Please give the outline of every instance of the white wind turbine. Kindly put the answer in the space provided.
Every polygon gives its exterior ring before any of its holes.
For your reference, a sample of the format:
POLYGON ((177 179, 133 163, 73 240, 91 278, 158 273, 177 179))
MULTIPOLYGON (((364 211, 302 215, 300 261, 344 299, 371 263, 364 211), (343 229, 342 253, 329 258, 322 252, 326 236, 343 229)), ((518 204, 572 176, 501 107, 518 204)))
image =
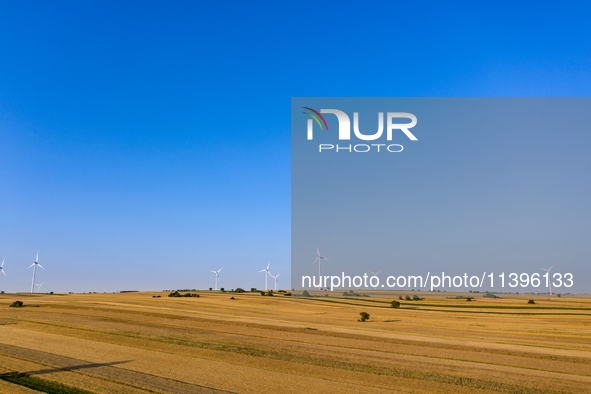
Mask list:
POLYGON ((277 284, 278 280, 277 279, 280 275, 280 273, 275 276, 273 276, 273 275, 269 273, 269 277, 270 276, 274 279, 275 283, 275 291, 277 291, 277 284))
POLYGON ((311 265, 312 266, 318 261, 319 270, 319 274, 320 284, 319 288, 321 288, 322 280, 320 268, 321 268, 320 266, 321 260, 333 261, 329 259, 322 257, 319 252, 318 248, 316 245, 318 257, 317 258, 311 265))
POLYGON ((5 260, 5 259, 4 257, 2 264, 0 266, 0 271, 2 271, 2 273, 6 276, 7 276, 4 270, 3 271, 3 267, 5 260))
POLYGON ((376 276, 382 271, 380 270, 376 272, 368 271, 374 276, 376 276))
POLYGON ((37 292, 40 293, 40 289, 43 283, 39 284, 37 284, 37 292))
POLYGON ((38 266, 41 268, 45 270, 38 262, 38 250, 35 262, 30 266, 26 269, 28 269, 32 267, 34 268, 33 272, 33 276, 31 288, 31 292, 32 294, 34 289, 35 279, 36 267, 38 266))
POLYGON ((547 271, 548 278, 548 282, 550 293, 550 295, 552 295, 551 280, 550 274, 550 270, 555 266, 553 265, 549 269, 539 268, 542 270, 547 271))
POLYGON ((215 273, 216 275, 215 288, 216 292, 218 289, 219 273, 223 268, 224 267, 222 267, 217 271, 210 270, 208 271, 215 273))
POLYGON ((268 275, 270 275, 269 270, 270 263, 269 261, 267 268, 263 270, 257 271, 260 272, 265 272, 265 290, 268 290, 268 275))

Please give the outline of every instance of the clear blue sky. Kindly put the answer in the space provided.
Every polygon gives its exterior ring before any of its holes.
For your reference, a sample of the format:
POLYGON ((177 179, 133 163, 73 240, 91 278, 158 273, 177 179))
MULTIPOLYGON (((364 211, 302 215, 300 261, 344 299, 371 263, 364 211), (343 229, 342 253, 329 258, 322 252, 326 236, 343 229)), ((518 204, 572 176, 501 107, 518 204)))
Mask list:
POLYGON ((281 271, 284 285, 289 283, 290 235, 290 97, 299 96, 589 96, 591 84, 591 25, 587 22, 591 9, 587 2, 442 2, 324 2, 217 3, 213 2, 4 1, 0 3, 0 258, 6 257, 7 278, 0 277, 0 289, 25 292, 30 286, 30 265, 38 248, 45 271, 38 275, 44 291, 105 291, 212 287, 214 276, 206 270, 222 266, 222 287, 264 287, 264 275, 257 273, 270 259, 272 272, 281 271))

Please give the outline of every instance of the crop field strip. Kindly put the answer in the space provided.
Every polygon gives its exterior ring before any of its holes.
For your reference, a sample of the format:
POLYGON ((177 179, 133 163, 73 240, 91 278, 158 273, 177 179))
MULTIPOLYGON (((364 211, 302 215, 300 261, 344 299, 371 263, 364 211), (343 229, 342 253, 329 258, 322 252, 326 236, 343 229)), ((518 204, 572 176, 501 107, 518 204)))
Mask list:
MULTIPOLYGON (((129 362, 103 367, 123 375, 100 376, 92 368, 59 372, 82 375, 87 379, 100 379, 136 392, 175 392, 170 384, 147 386, 141 383, 147 376, 225 392, 269 392, 273 391, 300 392, 307 388, 311 392, 467 392, 564 393, 591 392, 591 339, 588 315, 571 317, 535 315, 527 318, 523 328, 512 328, 511 324, 524 325, 522 317, 483 315, 466 321, 454 314, 449 316, 445 310, 418 312, 409 301, 400 309, 367 310, 373 316, 368 323, 358 323, 355 316, 372 303, 387 305, 385 300, 366 300, 354 305, 312 302, 285 297, 235 296, 237 300, 229 300, 230 295, 205 293, 200 298, 185 300, 180 304, 176 300, 151 298, 151 293, 41 297, 29 298, 32 307, 17 310, 0 307, 0 343, 76 360, 79 364, 124 361, 112 359, 117 354, 130 354, 129 362), (206 369, 197 380, 190 377, 193 363, 195 370, 206 369), (558 320, 558 329, 549 329, 547 319, 558 320), (268 376, 270 380, 264 386, 255 381, 268 376), (31 337, 26 344, 17 342, 23 336, 31 337), (143 376, 131 378, 127 375, 130 370, 143 376), (211 372, 210 363, 216 363, 219 372, 211 372), (76 349, 86 349, 82 357, 76 353, 76 349), (550 347, 539 346, 550 339, 550 347), (458 340, 458 330, 466 340, 458 340), (173 370, 177 362, 182 371, 173 370), (41 334, 46 341, 36 340, 41 334), (290 381, 288 388, 281 381, 290 381), (224 381, 224 375, 233 376, 224 381)), ((0 358, 22 358, 23 351, 9 353, 0 344, 0 358)), ((452 308, 458 300, 437 300, 437 308, 452 308)), ((28 362, 44 362, 48 357, 38 357, 31 353, 28 362)), ((591 300, 578 303, 587 311, 591 300)), ((65 369, 58 363, 49 363, 47 367, 65 369)), ((26 369, 15 368, 11 373, 27 373, 26 369)), ((104 381, 99 392, 108 392, 104 381)))

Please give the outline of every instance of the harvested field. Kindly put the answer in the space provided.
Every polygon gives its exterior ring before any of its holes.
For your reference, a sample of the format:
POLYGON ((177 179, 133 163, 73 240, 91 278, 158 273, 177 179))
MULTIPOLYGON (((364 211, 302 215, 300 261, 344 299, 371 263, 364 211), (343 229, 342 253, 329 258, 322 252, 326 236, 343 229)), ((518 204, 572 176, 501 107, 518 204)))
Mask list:
POLYGON ((162 292, 50 295, 0 294, 0 393, 66 392, 77 393, 297 393, 305 392, 366 393, 591 393, 591 298, 535 298, 536 304, 528 306, 526 297, 492 299, 478 298, 471 302, 462 299, 428 298, 418 301, 403 301, 400 309, 389 308, 389 302, 395 298, 320 298, 262 297, 257 293, 224 293, 204 291, 197 297, 169 298, 162 292), (12 308, 7 306, 16 300, 24 301, 26 307, 12 308), (370 313, 369 321, 357 322, 360 312, 370 313))

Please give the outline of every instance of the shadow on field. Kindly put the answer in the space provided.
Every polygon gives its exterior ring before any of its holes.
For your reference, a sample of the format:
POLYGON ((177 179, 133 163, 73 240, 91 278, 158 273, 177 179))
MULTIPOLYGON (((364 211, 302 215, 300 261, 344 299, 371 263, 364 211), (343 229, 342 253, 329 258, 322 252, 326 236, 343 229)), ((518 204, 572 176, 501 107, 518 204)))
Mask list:
POLYGON ((27 375, 38 375, 57 372, 64 371, 73 371, 82 369, 103 367, 104 366, 110 366, 127 363, 134 360, 127 360, 125 361, 120 361, 105 363, 93 363, 73 366, 67 367, 46 369, 26 372, 22 372, 22 374, 27 375))

